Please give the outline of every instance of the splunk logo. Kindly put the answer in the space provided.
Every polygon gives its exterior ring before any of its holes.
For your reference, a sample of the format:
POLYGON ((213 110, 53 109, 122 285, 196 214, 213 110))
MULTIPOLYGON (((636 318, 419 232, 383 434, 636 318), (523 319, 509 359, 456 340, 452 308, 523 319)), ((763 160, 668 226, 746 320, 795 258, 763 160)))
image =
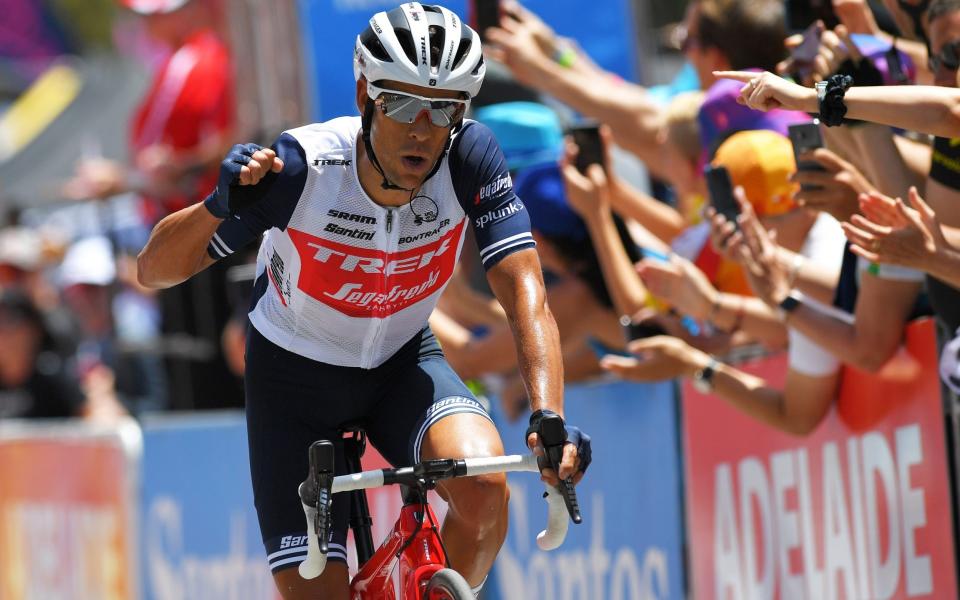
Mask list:
POLYGON ((505 173, 500 177, 480 188, 474 200, 475 205, 479 205, 481 202, 501 196, 507 191, 512 189, 512 179, 509 173, 505 173))
POLYGON ((481 229, 485 228, 489 224, 494 223, 522 211, 525 207, 520 200, 516 199, 505 206, 488 212, 481 216, 475 219, 475 224, 476 228, 481 229))

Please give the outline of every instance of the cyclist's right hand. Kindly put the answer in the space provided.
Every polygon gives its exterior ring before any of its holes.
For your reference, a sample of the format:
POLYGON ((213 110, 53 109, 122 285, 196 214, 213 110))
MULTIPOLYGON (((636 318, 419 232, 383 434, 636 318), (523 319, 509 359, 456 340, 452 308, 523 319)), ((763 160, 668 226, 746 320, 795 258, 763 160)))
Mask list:
POLYGON ((283 166, 283 162, 272 149, 252 143, 234 145, 221 163, 217 187, 205 201, 205 206, 214 216, 223 219, 262 200, 283 166))

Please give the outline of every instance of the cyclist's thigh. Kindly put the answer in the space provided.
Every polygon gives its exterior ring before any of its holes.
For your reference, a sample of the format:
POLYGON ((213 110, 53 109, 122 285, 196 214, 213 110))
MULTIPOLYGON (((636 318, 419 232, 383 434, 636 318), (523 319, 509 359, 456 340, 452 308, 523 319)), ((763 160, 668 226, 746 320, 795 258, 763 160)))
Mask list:
MULTIPOLYGON (((296 489, 308 474, 308 446, 319 438, 334 441, 336 453, 335 471, 338 475, 346 472, 342 442, 338 429, 342 422, 355 419, 354 408, 362 406, 364 396, 374 396, 366 391, 361 371, 324 365, 280 349, 251 328, 247 352, 246 392, 249 454, 254 497, 263 540, 271 569, 274 573, 297 566, 306 555, 306 521, 296 489)), ((346 561, 345 547, 349 510, 346 497, 334 497, 329 562, 346 561)))
POLYGON ((381 397, 368 430, 371 441, 389 462, 396 465, 413 464, 421 459, 421 448, 429 430, 436 424, 456 415, 459 422, 485 423, 489 426, 477 425, 477 431, 496 435, 496 430, 486 411, 446 361, 431 332, 427 329, 423 332, 421 341, 415 355, 404 357, 394 365, 380 393, 381 397))
POLYGON ((349 588, 348 569, 346 563, 336 562, 329 562, 321 575, 314 580, 306 580, 300 577, 298 571, 294 569, 287 569, 277 572, 274 576, 275 583, 284 600, 349 600, 349 588))

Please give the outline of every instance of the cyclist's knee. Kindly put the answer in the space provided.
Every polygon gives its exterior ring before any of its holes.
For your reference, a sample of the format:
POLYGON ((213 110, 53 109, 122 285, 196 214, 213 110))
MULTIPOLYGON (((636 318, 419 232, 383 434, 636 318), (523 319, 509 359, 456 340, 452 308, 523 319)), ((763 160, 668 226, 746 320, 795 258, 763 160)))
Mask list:
POLYGON ((507 504, 509 497, 509 491, 504 474, 491 474, 481 476, 458 479, 448 481, 447 499, 450 506, 450 510, 462 518, 473 522, 482 528, 492 527, 505 518, 507 504))
POLYGON ((330 561, 323 572, 317 579, 308 580, 301 578, 296 567, 284 569, 274 574, 274 580, 283 600, 314 600, 319 597, 328 600, 349 600, 349 578, 346 564, 338 561, 330 561))

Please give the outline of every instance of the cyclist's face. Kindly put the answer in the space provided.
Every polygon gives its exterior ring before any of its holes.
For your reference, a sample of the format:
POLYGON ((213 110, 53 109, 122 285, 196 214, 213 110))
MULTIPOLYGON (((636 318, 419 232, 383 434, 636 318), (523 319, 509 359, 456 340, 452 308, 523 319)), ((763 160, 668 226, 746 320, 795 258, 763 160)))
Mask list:
MULTIPOLYGON (((400 122, 385 115, 382 110, 374 110, 371 130, 371 141, 378 160, 388 179, 403 188, 414 189, 421 185, 440 156, 450 134, 451 126, 441 127, 433 124, 427 111, 421 112, 412 123, 400 122)), ((380 82, 382 88, 433 98, 462 98, 457 91, 441 90, 397 82, 380 82)), ((361 111, 367 100, 366 85, 359 90, 361 111)))

